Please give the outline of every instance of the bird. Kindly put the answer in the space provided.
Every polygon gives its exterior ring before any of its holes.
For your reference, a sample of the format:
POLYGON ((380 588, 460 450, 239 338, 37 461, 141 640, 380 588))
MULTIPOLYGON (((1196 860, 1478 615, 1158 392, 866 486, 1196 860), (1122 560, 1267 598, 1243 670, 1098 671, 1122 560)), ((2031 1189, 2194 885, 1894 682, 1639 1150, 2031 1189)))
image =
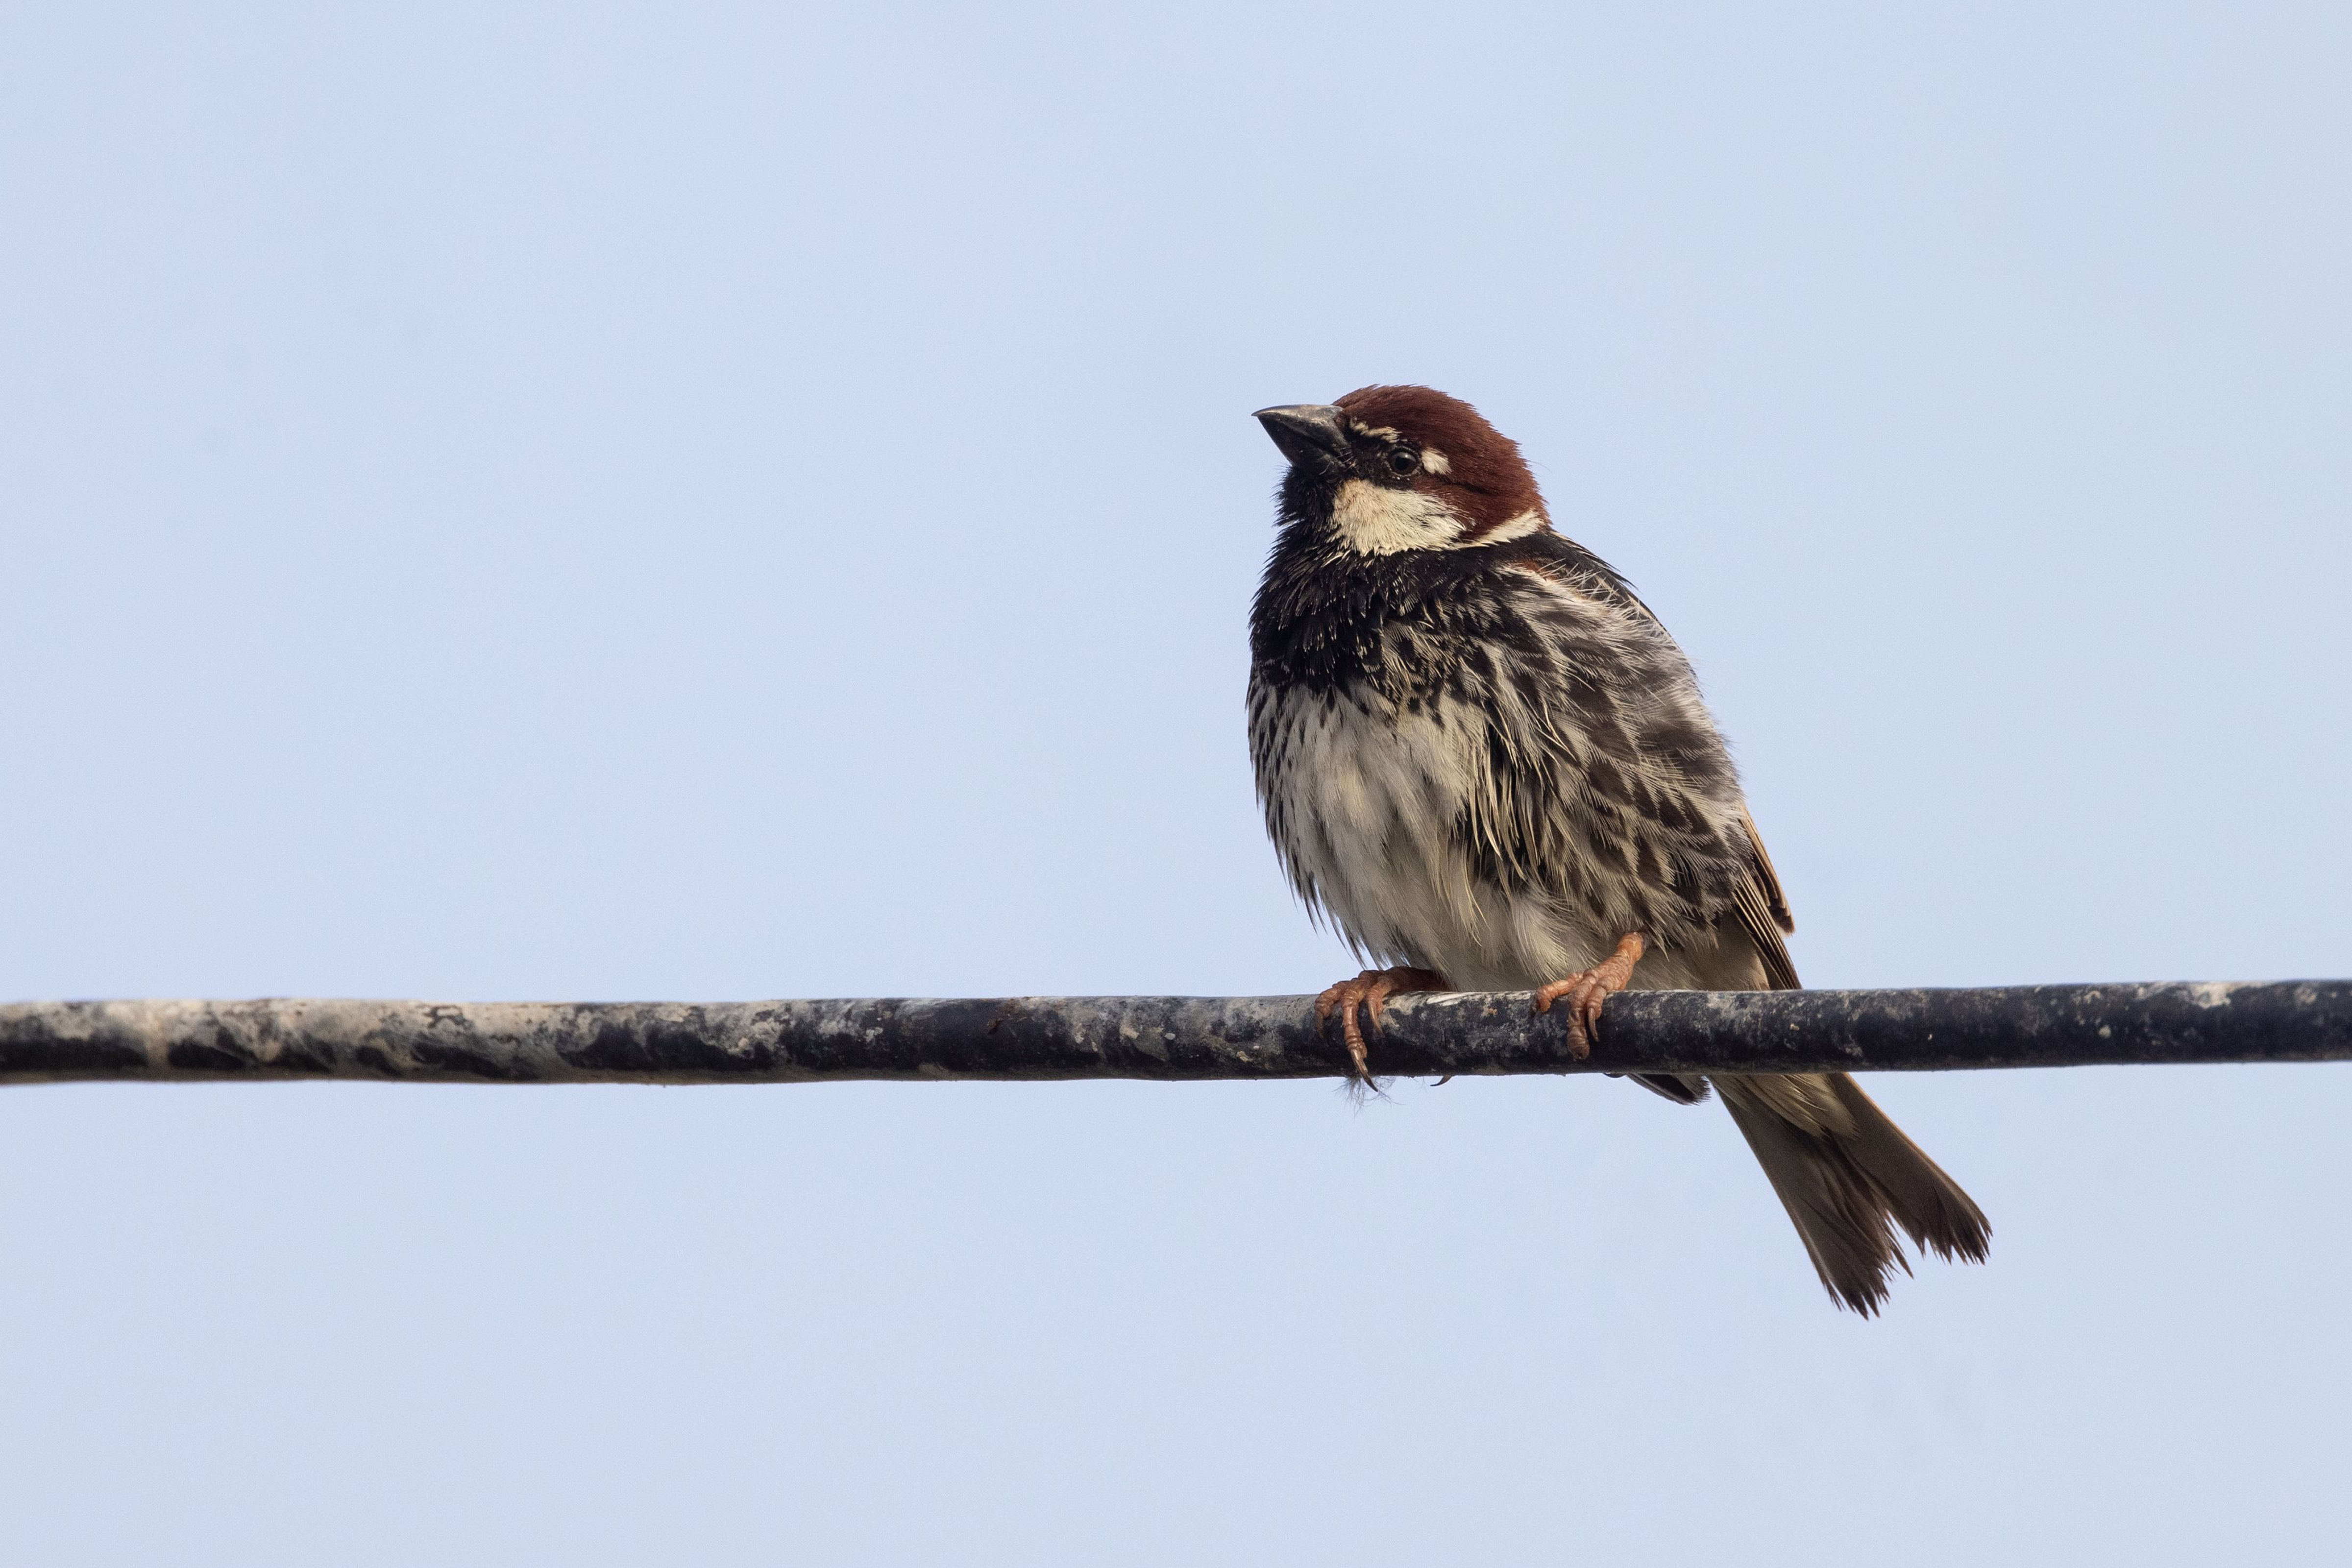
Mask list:
MULTIPOLYGON (((1570 1054, 1588 1058, 1607 996, 1623 988, 1794 989, 1801 985, 1784 939, 1795 930, 1790 906, 1688 658, 1622 575, 1557 528, 1522 452, 1469 403, 1425 386, 1374 384, 1326 403, 1265 407, 1254 414, 1289 465, 1279 484, 1277 529, 1250 614, 1249 743, 1264 821, 1294 892, 1370 966, 1316 998, 1318 1027, 1338 1026, 1358 1086, 1372 1085, 1366 1040, 1391 998, 1430 990, 1530 991, 1537 1013, 1563 1003, 1570 1054)), ((1652 1074, 1635 1081, 1682 1105, 1717 1094, 1780 1197, 1833 1301, 1867 1318, 1881 1310, 1895 1269, 1911 1269, 1895 1232, 1946 1260, 1985 1260, 1991 1230, 1978 1205, 1845 1074, 1652 1074)))

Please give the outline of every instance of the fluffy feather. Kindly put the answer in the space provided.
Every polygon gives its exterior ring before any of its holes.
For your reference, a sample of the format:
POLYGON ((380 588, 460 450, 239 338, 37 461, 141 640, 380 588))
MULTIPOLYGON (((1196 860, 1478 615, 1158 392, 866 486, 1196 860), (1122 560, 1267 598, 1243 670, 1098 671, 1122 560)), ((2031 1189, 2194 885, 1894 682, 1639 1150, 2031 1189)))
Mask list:
MULTIPOLYGON (((1423 388, 1376 387, 1335 405, 1349 451, 1295 463, 1282 487, 1282 528, 1252 612, 1251 747, 1267 828, 1297 894, 1369 960, 1435 971, 1462 989, 1528 989, 1594 966, 1629 932, 1649 942, 1632 984, 1652 988, 1793 988, 1800 983, 1782 938, 1794 928, 1788 903, 1686 658, 1654 615, 1607 563, 1553 530, 1518 450, 1465 404, 1423 388)), ((1860 1312, 1874 1311, 1901 1257, 1895 1228, 1947 1257, 1983 1258, 1990 1229, 1969 1197, 1845 1076, 1719 1077, 1715 1084, 1780 1196, 1832 1297, 1860 1312)), ((1705 1080, 1648 1074, 1643 1085, 1685 1103, 1706 1096, 1705 1080)))

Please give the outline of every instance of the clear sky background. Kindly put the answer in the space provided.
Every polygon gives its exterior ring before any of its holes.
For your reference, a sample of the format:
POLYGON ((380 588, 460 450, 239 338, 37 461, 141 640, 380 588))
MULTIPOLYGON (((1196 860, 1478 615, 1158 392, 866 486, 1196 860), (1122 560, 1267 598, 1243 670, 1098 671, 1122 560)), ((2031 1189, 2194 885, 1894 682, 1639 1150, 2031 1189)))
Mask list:
MULTIPOLYGON (((1280 462, 1248 412, 1403 379, 1466 395, 1528 448, 1560 526, 1625 570, 1696 657, 1796 907, 1798 966, 1818 986, 2352 974, 2352 15, 2337 5, 1948 6, 887 6, 7 7, 0 26, 0 998, 305 995, 567 998, 1314 990, 1352 967, 1292 904, 1258 827, 1243 737, 1245 624, 1280 462)), ((1833 1312, 1729 1120, 1599 1079, 1406 1083, 1360 1113, 1330 1083, 737 1088, 68 1087, 0 1091, 0 1560, 30 1564, 771 1563, 2342 1561, 2352 1331, 2352 1071, 2305 1066, 1903 1076, 1870 1085, 1993 1218, 1989 1268, 1925 1267, 1874 1323, 1833 1312)))

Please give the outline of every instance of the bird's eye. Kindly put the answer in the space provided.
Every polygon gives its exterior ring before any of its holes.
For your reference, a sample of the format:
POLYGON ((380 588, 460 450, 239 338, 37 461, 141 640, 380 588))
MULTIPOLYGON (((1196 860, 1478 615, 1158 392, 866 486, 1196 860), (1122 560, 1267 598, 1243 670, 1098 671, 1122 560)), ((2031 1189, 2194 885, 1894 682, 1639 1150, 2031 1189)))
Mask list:
POLYGON ((1409 449, 1397 448, 1390 451, 1387 456, 1387 462, 1392 472, 1400 476, 1411 475, 1420 466, 1418 455, 1409 449))

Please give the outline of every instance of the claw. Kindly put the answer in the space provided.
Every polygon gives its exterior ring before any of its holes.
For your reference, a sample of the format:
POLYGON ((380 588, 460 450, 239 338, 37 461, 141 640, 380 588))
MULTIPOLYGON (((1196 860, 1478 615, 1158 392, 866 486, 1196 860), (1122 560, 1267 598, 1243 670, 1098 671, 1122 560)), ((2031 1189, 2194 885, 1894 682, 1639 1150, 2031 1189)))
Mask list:
POLYGON ((1336 1010, 1340 1016, 1343 1038, 1351 1061, 1350 1080, 1360 1086, 1372 1084, 1364 1024, 1359 1011, 1369 1016, 1373 1034, 1381 1031, 1382 1012, 1389 998, 1395 995, 1446 989, 1444 979, 1433 971, 1403 967, 1378 970, 1365 969, 1353 978, 1336 983, 1317 996, 1315 1006, 1318 1031, 1328 1035, 1329 1019, 1336 1010))
POLYGON ((1538 988, 1533 995, 1533 1012, 1548 1013, 1556 1000, 1568 997, 1568 1047, 1572 1060, 1582 1061, 1590 1057, 1591 1042, 1597 1036, 1602 1008, 1608 997, 1628 985, 1633 967, 1645 952, 1645 941, 1638 933, 1622 936, 1611 956, 1592 967, 1538 988))

